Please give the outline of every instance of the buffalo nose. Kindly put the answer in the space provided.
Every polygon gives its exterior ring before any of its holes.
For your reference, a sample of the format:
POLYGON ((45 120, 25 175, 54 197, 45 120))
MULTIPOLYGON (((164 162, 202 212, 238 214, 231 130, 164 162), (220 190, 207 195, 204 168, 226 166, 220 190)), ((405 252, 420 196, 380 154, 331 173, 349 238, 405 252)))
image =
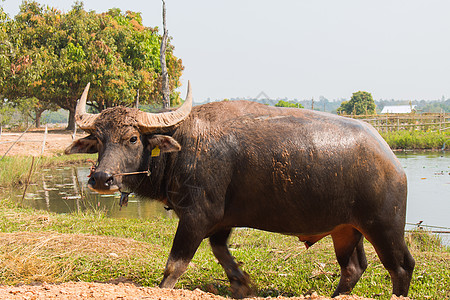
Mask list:
POLYGON ((110 187, 113 183, 113 176, 110 174, 106 172, 95 172, 90 178, 88 182, 88 185, 92 187, 93 189, 98 190, 102 190, 109 189, 110 187))

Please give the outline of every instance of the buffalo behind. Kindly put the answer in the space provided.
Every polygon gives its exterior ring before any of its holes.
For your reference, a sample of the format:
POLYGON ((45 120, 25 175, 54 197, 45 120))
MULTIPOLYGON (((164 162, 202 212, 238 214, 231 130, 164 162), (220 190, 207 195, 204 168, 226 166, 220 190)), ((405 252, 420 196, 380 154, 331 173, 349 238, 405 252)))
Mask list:
POLYGON ((248 275, 241 270, 228 250, 227 242, 233 227, 248 227, 295 236, 309 247, 325 236, 331 235, 341 272, 341 278, 333 296, 350 293, 367 266, 363 245, 364 236, 372 244, 391 277, 394 295, 407 295, 415 263, 404 242, 404 232, 407 194, 405 173, 386 143, 370 125, 356 120, 304 109, 278 108, 245 101, 226 101, 193 107, 190 84, 185 103, 175 111, 153 114, 142 112, 137 109, 121 107, 109 108, 96 115, 86 113, 85 109, 89 84, 77 105, 76 117, 78 125, 91 135, 76 141, 66 149, 66 153, 98 153, 98 163, 88 183, 89 187, 101 193, 120 191, 132 191, 141 196, 160 201, 175 211, 180 220, 160 286, 171 289, 186 269, 202 240, 208 237, 213 252, 229 278, 234 297, 243 297, 251 293, 248 275))

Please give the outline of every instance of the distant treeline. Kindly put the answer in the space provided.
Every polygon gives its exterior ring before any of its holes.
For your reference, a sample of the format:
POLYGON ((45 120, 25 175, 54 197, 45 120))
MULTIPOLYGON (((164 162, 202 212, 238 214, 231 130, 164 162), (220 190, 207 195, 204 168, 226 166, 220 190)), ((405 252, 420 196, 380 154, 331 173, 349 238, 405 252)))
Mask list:
MULTIPOLYGON (((450 113, 450 97, 449 99, 433 100, 393 100, 395 99, 387 100, 375 100, 376 108, 376 112, 380 113, 385 106, 406 105, 415 105, 416 111, 420 113, 437 113, 441 112, 450 113)), ((272 106, 274 106, 281 100, 294 103, 298 103, 304 107, 304 108, 335 113, 340 106, 342 102, 349 99, 332 100, 331 101, 322 96, 317 99, 302 100, 285 98, 281 99, 256 99, 246 98, 245 100, 253 101, 272 106)), ((244 98, 231 98, 227 100, 241 100, 244 98)), ((208 101, 198 104, 208 103, 208 101)))

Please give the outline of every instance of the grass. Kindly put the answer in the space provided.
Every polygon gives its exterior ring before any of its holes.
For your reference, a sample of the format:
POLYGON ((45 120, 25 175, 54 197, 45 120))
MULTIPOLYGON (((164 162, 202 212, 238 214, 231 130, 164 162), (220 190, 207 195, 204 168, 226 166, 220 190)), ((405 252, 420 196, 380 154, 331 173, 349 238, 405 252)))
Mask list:
POLYGON ((417 228, 412 230, 407 233, 406 238, 407 245, 412 249, 419 252, 438 252, 441 250, 443 242, 441 237, 437 235, 431 233, 427 230, 421 228, 417 228))
MULTIPOLYGON (((21 185, 26 182, 32 162, 32 157, 28 156, 7 156, 2 160, 0 162, 0 187, 6 188, 21 185)), ((64 155, 49 157, 36 157, 33 169, 33 174, 37 174, 41 169, 71 164, 79 164, 86 161, 88 159, 97 160, 97 154, 75 154, 73 155, 64 155)), ((32 176, 31 181, 34 180, 32 176)))
MULTIPOLYGON (((107 281, 119 278, 125 278, 146 286, 156 286, 162 278, 162 274, 176 228, 177 219, 156 218, 144 220, 130 219, 109 219, 99 212, 71 214, 56 214, 20 207, 10 199, 2 199, 0 205, 0 284, 11 284, 40 282, 89 281, 107 281)), ((296 238, 282 235, 247 229, 236 229, 230 241, 231 252, 242 265, 243 269, 250 274, 258 296, 290 296, 310 293, 315 291, 320 295, 330 295, 339 282, 339 267, 335 259, 331 239, 326 238, 307 250, 296 238)), ((416 261, 416 266, 409 295, 415 299, 442 299, 450 297, 450 250, 437 244, 435 240, 424 238, 423 233, 413 232, 406 237, 416 261)), ((191 289, 198 288, 229 296, 229 284, 223 271, 212 254, 206 239, 201 245, 186 273, 180 279, 176 287, 191 289)), ((370 244, 365 243, 369 266, 354 290, 354 294, 381 299, 390 299, 391 285, 387 271, 383 268, 370 244)))
POLYGON ((380 133, 389 145, 391 149, 428 149, 439 150, 443 148, 447 150, 450 149, 450 132, 434 132, 416 131, 400 130, 402 131, 388 132, 384 132, 380 133))

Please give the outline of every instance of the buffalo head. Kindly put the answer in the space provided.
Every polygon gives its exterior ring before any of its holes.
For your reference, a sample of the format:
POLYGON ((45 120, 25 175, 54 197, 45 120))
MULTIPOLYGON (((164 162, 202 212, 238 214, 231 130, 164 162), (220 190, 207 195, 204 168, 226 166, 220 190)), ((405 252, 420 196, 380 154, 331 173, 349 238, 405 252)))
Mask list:
POLYGON ((79 127, 91 135, 75 141, 65 150, 65 154, 80 153, 99 153, 98 160, 98 166, 94 167, 87 187, 100 193, 112 193, 124 188, 124 176, 131 180, 134 176, 127 176, 148 170, 149 160, 152 155, 158 157, 160 153, 180 151, 181 147, 177 141, 167 134, 174 127, 188 117, 192 108, 192 95, 189 81, 186 99, 182 106, 173 111, 158 113, 150 113, 141 111, 136 108, 129 108, 120 106, 106 109, 98 114, 86 113, 86 102, 90 84, 87 85, 76 107, 75 119, 79 127))

